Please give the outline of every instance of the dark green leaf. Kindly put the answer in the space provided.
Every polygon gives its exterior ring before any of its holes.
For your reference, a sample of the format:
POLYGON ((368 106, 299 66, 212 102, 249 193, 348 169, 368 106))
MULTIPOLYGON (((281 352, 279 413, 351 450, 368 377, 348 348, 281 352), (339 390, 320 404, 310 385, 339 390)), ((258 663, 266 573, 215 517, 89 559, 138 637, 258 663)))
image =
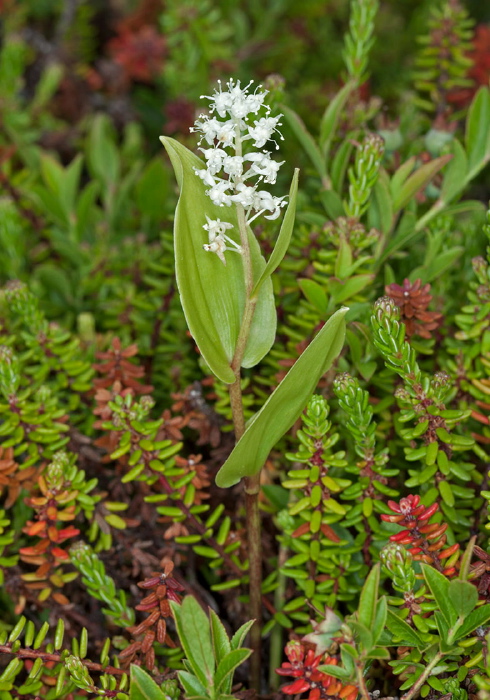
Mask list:
POLYGON ((387 613, 387 606, 386 597, 384 596, 378 600, 376 614, 372 631, 373 639, 375 644, 376 644, 385 627, 386 623, 387 613))
POLYGON ((421 235, 421 232, 416 229, 416 215, 409 211, 405 211, 397 228, 395 236, 390 241, 377 262, 378 267, 395 252, 400 249, 404 248, 417 237, 421 235))

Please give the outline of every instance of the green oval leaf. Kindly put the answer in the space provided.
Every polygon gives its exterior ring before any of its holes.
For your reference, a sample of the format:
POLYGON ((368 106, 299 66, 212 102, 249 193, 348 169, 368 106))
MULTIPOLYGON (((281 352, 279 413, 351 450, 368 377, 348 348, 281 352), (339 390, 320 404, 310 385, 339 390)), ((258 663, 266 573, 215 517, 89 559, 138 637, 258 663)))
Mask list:
POLYGON ((333 315, 298 359, 258 413, 251 420, 244 434, 218 473, 215 482, 221 487, 229 487, 239 482, 241 478, 256 474, 264 464, 270 451, 282 436, 290 429, 301 413, 313 393, 320 378, 329 368, 342 349, 345 336, 345 322, 344 317, 349 308, 343 307, 333 315))
MULTIPOLYGON (((205 165, 196 155, 173 139, 163 136, 161 140, 171 160, 181 192, 175 215, 174 238, 177 283, 186 321, 204 359, 213 373, 225 383, 234 383, 235 377, 230 366, 235 350, 245 303, 246 293, 242 259, 239 254, 229 253, 226 258, 226 266, 214 255, 204 252, 202 247, 207 241, 206 231, 201 227, 206 223, 206 216, 233 224, 234 229, 229 232, 238 240, 238 226, 234 207, 218 207, 206 196, 204 183, 195 175, 194 168, 202 169, 205 165)), ((274 343, 276 327, 276 315, 271 278, 264 280, 260 290, 248 342, 242 363, 243 367, 250 367, 258 363, 274 343)), ((259 245, 253 233, 249 229, 249 239, 254 277, 257 281, 265 268, 265 261, 261 254, 259 245)))

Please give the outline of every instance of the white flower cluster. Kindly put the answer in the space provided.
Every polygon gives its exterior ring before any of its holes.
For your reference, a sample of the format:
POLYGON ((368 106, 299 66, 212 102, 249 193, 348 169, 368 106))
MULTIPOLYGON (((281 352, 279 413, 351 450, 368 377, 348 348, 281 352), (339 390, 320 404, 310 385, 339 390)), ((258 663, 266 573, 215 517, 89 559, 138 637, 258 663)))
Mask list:
MULTIPOLYGON (((248 93, 252 82, 242 89, 239 81, 229 80, 226 91, 222 90, 221 82, 213 96, 201 96, 210 100, 210 111, 212 116, 200 115, 191 131, 201 134, 199 143, 205 142, 208 147, 200 147, 206 161, 206 168, 194 170, 208 187, 206 193, 216 206, 242 205, 245 210, 247 224, 262 214, 269 219, 278 219, 282 207, 286 205, 286 197, 275 197, 266 190, 258 189, 259 183, 274 184, 282 162, 272 160, 270 151, 249 149, 262 149, 276 132, 283 139, 278 129, 281 115, 270 117, 270 108, 263 104, 267 91, 261 91, 259 86, 254 92, 248 93), (257 116, 262 109, 266 116, 257 116), (255 184, 249 184, 252 178, 256 178, 255 184)), ((204 246, 205 250, 216 253, 225 264, 223 252, 230 249, 241 253, 241 248, 225 234, 225 230, 233 227, 219 220, 213 221, 209 220, 203 228, 209 233, 209 243, 204 246), (235 247, 230 248, 227 243, 235 247)))

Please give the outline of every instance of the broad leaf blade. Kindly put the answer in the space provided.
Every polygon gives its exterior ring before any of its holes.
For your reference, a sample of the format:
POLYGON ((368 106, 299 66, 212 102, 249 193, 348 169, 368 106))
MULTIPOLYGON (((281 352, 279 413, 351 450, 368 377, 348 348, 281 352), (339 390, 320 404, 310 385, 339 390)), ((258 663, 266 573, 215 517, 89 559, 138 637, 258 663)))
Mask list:
POLYGON ((166 700, 166 696, 149 674, 139 667, 135 665, 131 665, 130 672, 130 700, 166 700))
POLYGON ((254 297, 259 291, 264 281, 269 278, 279 265, 284 257, 288 249, 294 225, 296 209, 296 203, 298 184, 299 169, 295 169, 289 193, 289 202, 282 223, 277 240, 271 255, 262 273, 253 288, 251 296, 254 297))
POLYGON ((186 596, 181 605, 171 602, 171 606, 175 621, 179 639, 187 659, 194 673, 205 687, 211 687, 213 683, 213 678, 215 666, 213 648, 211 639, 210 624, 208 618, 195 598, 191 596, 186 596))
POLYGON ((478 600, 478 592, 475 586, 468 581, 456 580, 450 581, 449 590, 449 598, 458 615, 465 618, 472 612, 475 607, 478 600))
POLYGON ((423 564, 421 565, 424 578, 444 618, 449 626, 453 625, 457 619, 457 615, 453 605, 450 601, 449 592, 449 580, 441 573, 429 565, 423 564))
MULTIPOLYGON (((206 216, 230 223, 235 227, 228 232, 238 242, 238 226, 234 207, 216 207, 205 193, 206 186, 194 172, 194 168, 202 169, 204 165, 197 156, 173 139, 162 137, 162 141, 171 160, 181 192, 175 215, 174 238, 177 282, 182 305, 189 329, 210 369, 225 383, 233 383, 235 378, 230 366, 235 350, 245 303, 246 294, 242 259, 240 255, 231 252, 226 255, 226 267, 214 254, 204 252, 202 247, 207 241, 206 231, 202 228, 206 221, 206 216)), ((245 367, 253 366, 266 354, 274 342, 276 326, 276 314, 271 279, 266 279, 260 291, 248 342, 243 361, 245 367)), ((266 265, 256 238, 249 229, 249 238, 254 278, 258 280, 266 265)))
POLYGON ((407 623, 390 610, 388 610, 387 615, 386 626, 392 633, 394 635, 401 640, 401 644, 405 646, 410 646, 422 649, 426 646, 416 631, 407 623))
POLYGON ((239 482, 241 478, 256 474, 264 464, 270 451, 283 435, 289 430, 300 415, 314 391, 320 378, 329 368, 342 349, 345 335, 345 324, 344 317, 348 309, 344 307, 333 315, 298 359, 285 377, 250 423, 242 437, 217 475, 216 482, 220 487, 229 487, 239 482))

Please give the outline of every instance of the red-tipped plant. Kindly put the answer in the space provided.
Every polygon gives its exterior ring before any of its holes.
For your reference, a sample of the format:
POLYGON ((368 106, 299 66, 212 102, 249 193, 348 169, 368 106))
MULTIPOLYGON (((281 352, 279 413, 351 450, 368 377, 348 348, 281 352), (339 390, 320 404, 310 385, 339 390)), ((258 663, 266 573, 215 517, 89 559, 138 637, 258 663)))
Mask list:
POLYGON ((286 676, 292 676, 296 679, 292 683, 281 688, 282 693, 294 695, 309 691, 308 700, 325 700, 329 699, 356 700, 358 693, 357 687, 351 684, 345 685, 339 680, 317 669, 322 664, 337 666, 337 660, 325 654, 316 655, 312 649, 306 651, 304 646, 298 641, 291 641, 286 646, 285 651, 288 661, 283 663, 276 673, 286 676))
POLYGON ((397 502, 388 500, 388 507, 393 511, 393 515, 387 514, 381 514, 381 520, 394 523, 406 528, 400 532, 390 536, 390 540, 404 545, 410 545, 409 550, 414 559, 430 564, 450 578, 456 573, 455 565, 459 557, 459 543, 445 547, 447 538, 446 531, 448 527, 447 523, 436 522, 428 523, 439 507, 437 502, 427 507, 420 503, 420 496, 411 494, 397 502))

